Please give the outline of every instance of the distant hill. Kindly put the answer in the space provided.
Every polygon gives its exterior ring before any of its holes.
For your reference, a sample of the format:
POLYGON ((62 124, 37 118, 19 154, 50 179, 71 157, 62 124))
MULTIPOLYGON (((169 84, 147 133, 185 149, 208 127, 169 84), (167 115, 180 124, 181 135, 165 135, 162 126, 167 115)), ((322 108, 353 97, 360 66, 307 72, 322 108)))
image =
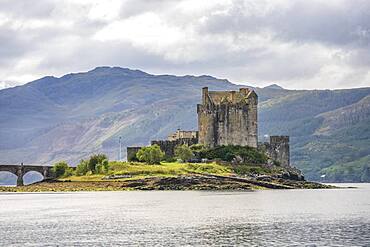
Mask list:
MULTIPOLYGON (((112 160, 118 157, 118 137, 121 136, 124 146, 133 145, 146 145, 153 139, 164 138, 178 128, 185 129, 197 129, 196 104, 200 102, 202 87, 207 86, 212 90, 231 90, 240 87, 228 81, 208 76, 188 76, 152 75, 141 71, 115 67, 98 67, 88 72, 69 74, 58 78, 48 76, 21 86, 0 90, 0 163, 52 163, 59 160, 67 160, 73 164, 95 152, 106 152, 112 160)), ((277 85, 273 85, 263 88, 255 88, 259 97, 259 130, 260 140, 265 135, 291 135, 292 161, 294 165, 303 170, 307 178, 319 180, 321 175, 325 174, 328 181, 366 181, 369 167, 370 155, 370 88, 365 88, 342 90, 286 90, 277 85)))
POLYGON ((285 89, 280 86, 276 84, 272 84, 263 88, 266 89, 285 89))

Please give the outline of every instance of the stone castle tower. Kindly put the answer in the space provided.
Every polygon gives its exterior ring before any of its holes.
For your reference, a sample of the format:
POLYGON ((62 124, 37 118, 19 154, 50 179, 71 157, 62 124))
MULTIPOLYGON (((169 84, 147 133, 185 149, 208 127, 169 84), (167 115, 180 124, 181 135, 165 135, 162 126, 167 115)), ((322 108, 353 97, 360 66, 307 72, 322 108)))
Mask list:
POLYGON ((197 104, 199 140, 199 143, 210 147, 214 147, 220 145, 236 145, 256 147, 258 143, 257 130, 257 109, 258 99, 257 95, 253 90, 246 88, 242 88, 238 91, 208 91, 208 87, 202 88, 202 104, 197 104))

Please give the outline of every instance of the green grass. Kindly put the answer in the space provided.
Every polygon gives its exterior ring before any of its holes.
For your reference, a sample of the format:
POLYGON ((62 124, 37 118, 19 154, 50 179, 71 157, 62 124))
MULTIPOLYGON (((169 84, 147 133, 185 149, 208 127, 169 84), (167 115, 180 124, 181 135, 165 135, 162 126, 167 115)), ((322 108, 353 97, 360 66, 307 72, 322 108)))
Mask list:
POLYGON ((231 173, 231 169, 228 167, 214 163, 189 163, 167 162, 163 162, 158 165, 150 165, 145 163, 133 162, 110 162, 110 170, 109 174, 120 175, 133 175, 131 176, 140 175, 182 175, 195 172, 200 173, 227 174, 231 173))
POLYGON ((71 176, 60 180, 81 181, 87 181, 91 182, 96 181, 102 181, 102 178, 107 175, 128 175, 132 177, 130 178, 119 179, 121 180, 137 179, 148 177, 165 177, 174 176, 185 175, 193 173, 203 173, 221 175, 229 175, 233 172, 230 167, 214 163, 189 163, 167 162, 163 162, 157 165, 152 165, 144 163, 138 162, 123 162, 111 161, 110 166, 109 172, 105 175, 101 174, 87 175, 83 176, 71 176))

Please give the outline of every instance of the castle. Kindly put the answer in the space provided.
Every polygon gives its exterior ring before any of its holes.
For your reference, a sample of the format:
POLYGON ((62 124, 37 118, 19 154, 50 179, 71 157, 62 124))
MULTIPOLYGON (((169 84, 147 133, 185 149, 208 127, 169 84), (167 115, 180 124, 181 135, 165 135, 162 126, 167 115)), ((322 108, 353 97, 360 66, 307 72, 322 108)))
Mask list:
POLYGON ((254 91, 246 88, 242 88, 238 91, 208 91, 208 87, 202 88, 202 104, 197 104, 199 140, 199 143, 209 147, 213 147, 223 145, 236 145, 256 147, 258 143, 257 136, 257 111, 258 97, 254 91))
MULTIPOLYGON (((284 166, 290 166, 289 136, 270 136, 270 142, 258 143, 258 126, 257 115, 258 97, 254 90, 246 88, 240 88, 239 91, 209 91, 207 87, 202 88, 202 103, 197 105, 198 123, 198 131, 184 131, 179 129, 174 133, 168 136, 167 140, 159 140, 151 141, 151 145, 157 144, 168 157, 173 157, 175 147, 184 144, 189 146, 195 144, 201 144, 208 147, 214 147, 224 145, 236 145, 253 147, 262 150, 273 160, 284 166)), ((136 153, 141 147, 127 147, 127 160, 135 160, 136 153)))

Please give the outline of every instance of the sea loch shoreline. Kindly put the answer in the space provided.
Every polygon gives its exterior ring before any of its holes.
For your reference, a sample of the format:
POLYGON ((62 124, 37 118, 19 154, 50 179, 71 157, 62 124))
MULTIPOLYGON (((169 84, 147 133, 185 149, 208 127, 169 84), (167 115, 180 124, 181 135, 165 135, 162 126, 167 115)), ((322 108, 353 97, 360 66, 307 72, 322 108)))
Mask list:
POLYGON ((226 176, 193 174, 191 175, 186 175, 162 177, 152 177, 128 179, 123 179, 99 181, 83 181, 59 180, 38 182, 30 185, 14 187, 4 186, 0 186, 0 192, 51 192, 96 191, 121 191, 144 190, 162 190, 185 191, 191 190, 198 191, 246 191, 278 189, 325 189, 338 188, 332 185, 329 185, 313 182, 271 178, 266 176, 262 179, 250 179, 231 176, 226 176))

